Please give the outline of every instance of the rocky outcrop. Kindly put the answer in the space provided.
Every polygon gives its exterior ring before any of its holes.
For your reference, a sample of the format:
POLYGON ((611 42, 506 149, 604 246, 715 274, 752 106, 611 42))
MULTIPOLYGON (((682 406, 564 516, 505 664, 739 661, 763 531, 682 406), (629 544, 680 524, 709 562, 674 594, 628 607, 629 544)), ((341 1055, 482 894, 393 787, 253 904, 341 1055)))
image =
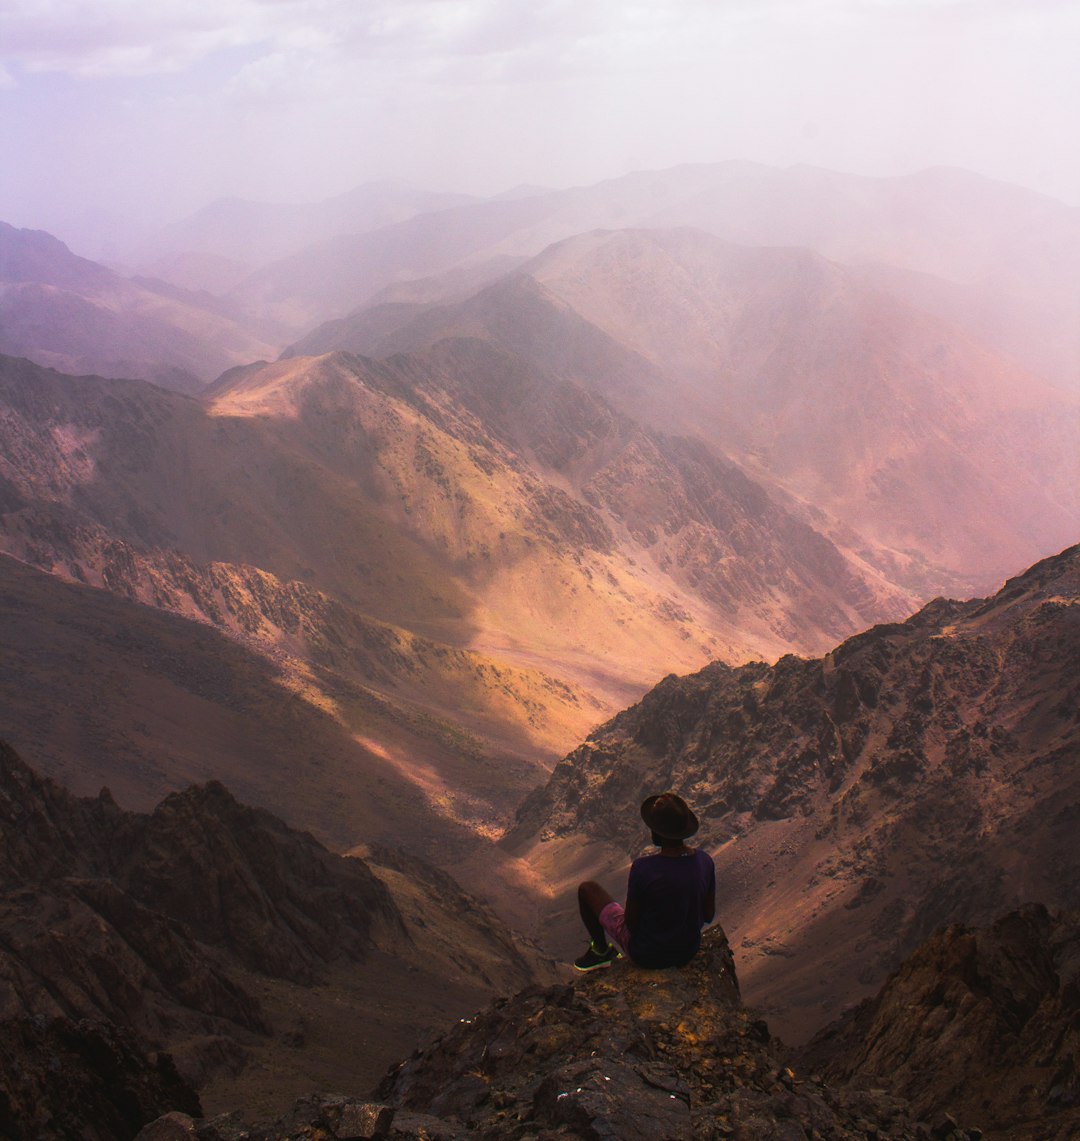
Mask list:
POLYGON ((37 777, 7 746, 0 744, 0 865, 20 887, 71 894, 118 930, 149 939, 154 930, 223 950, 249 970, 301 982, 313 982, 321 966, 336 958, 362 960, 374 944, 374 925, 382 922, 403 938, 405 933, 388 892, 362 861, 334 856, 308 834, 296 832, 267 812, 242 806, 217 781, 171 795, 149 816, 122 811, 105 790, 94 800, 75 798, 54 783, 37 777))
POLYGON ((236 1077, 251 1058, 260 1072, 340 1064, 326 1053, 321 1027, 310 1059, 303 1053, 312 1022, 332 1016, 336 1031, 364 1050, 362 1067, 372 1081, 398 1050, 373 1048, 365 1039, 386 1022, 378 987, 410 986, 416 999, 400 1003, 402 1025, 392 1032, 411 1044, 417 1029, 457 1008, 537 979, 541 960, 444 874, 428 869, 418 860, 383 851, 377 872, 363 859, 333 855, 308 834, 294 831, 266 811, 243 806, 215 781, 168 796, 151 815, 125 812, 104 789, 97 798, 78 798, 30 770, 7 745, 0 747, 0 1026, 95 1023, 149 1051, 169 1050, 185 1078, 201 1086, 208 1078, 236 1077), (462 938, 434 929, 445 912, 470 928, 462 938))
POLYGON ((1080 1127, 1080 916, 1074 913, 1051 915, 1042 906, 1030 905, 980 929, 956 925, 941 930, 910 956, 879 992, 817 1035, 799 1054, 798 1065, 821 1074, 831 1081, 883 1088, 906 1100, 923 1116, 947 1111, 984 1129, 986 1137, 1025 1141, 1044 1141, 1075 1136, 1080 1127))
POLYGON ((132 1035, 112 1025, 64 1018, 48 1019, 40 1017, 0 1021, 0 1137, 38 1141, 130 1141, 143 1127, 168 1111, 198 1115, 202 1112, 197 1095, 178 1076, 171 1058, 165 1053, 150 1059, 132 1035))
POLYGON ((150 817, 122 811, 105 790, 95 799, 78 799, 26 767, 9 747, 0 743, 0 868, 5 884, 0 896, 0 1016, 105 1020, 136 1033, 150 1048, 173 1047, 188 1077, 199 1080, 213 1070, 241 1065, 246 1054, 239 1040, 270 1033, 259 1002, 238 979, 237 968, 304 983, 314 982, 333 960, 362 961, 373 946, 373 924, 385 923, 404 938, 400 920, 386 890, 361 861, 336 858, 305 834, 293 832, 267 813, 243 808, 218 784, 172 795, 150 817))
POLYGON ((785 1065, 764 1021, 741 1006, 733 959, 722 929, 707 931, 699 955, 685 969, 647 972, 624 962, 569 984, 525 990, 466 1019, 392 1070, 369 1100, 338 1095, 306 1098, 274 1126, 246 1127, 235 1117, 155 1123, 140 1134, 140 1141, 176 1141, 187 1136, 209 1141, 341 1141, 345 1138, 386 1137, 402 1141, 564 1137, 593 1141, 672 1141, 723 1138, 758 1141, 763 1138, 900 1141, 935 1138, 965 1141, 976 1136, 944 1119, 936 1128, 915 1122, 902 1102, 879 1091, 847 1091, 798 1076, 785 1065))
POLYGON ((878 986, 889 970, 943 923, 988 921, 1008 907, 1034 897, 1055 906, 1080 906, 1074 813, 1068 806, 1080 798, 1080 777, 1073 763, 1080 741, 1080 548, 1072 548, 1015 578, 992 598, 963 603, 938 600, 904 623, 874 627, 818 661, 785 657, 775 665, 711 666, 688 678, 669 677, 637 704, 594 733, 522 807, 511 847, 583 833, 635 854, 641 835, 635 806, 649 793, 672 787, 695 806, 703 820, 702 843, 716 849, 720 915, 742 938, 745 984, 756 1001, 832 1010, 878 986))

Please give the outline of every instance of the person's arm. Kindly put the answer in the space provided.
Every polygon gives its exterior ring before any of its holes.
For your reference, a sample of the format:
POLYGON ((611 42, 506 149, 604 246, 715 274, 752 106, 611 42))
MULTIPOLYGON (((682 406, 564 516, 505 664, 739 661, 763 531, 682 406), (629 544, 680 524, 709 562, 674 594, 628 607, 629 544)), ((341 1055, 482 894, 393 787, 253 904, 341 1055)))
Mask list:
POLYGON ((624 911, 624 916, 627 928, 632 933, 636 925, 638 916, 638 909, 636 901, 632 901, 628 898, 624 911))
POLYGON ((709 884, 705 898, 703 902, 703 925, 711 923, 715 917, 715 867, 710 858, 710 869, 709 884))
POLYGON ((624 917, 628 931, 632 933, 639 916, 638 884, 633 863, 628 877, 626 901, 624 911, 624 917))

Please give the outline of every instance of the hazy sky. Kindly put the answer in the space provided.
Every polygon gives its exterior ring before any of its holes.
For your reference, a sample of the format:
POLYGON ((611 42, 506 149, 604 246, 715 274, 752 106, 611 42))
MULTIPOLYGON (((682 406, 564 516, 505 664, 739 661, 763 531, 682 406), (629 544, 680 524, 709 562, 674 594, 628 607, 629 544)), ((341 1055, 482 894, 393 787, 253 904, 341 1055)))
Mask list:
POLYGON ((324 198, 369 180, 396 177, 434 188, 492 194, 522 181, 563 186, 684 162, 748 159, 779 165, 806 162, 852 172, 890 175, 944 162, 1021 183, 1080 205, 1080 0, 226 0, 0 0, 0 220, 62 232, 65 219, 89 210, 117 210, 131 220, 172 220, 223 194, 290 202, 324 198))

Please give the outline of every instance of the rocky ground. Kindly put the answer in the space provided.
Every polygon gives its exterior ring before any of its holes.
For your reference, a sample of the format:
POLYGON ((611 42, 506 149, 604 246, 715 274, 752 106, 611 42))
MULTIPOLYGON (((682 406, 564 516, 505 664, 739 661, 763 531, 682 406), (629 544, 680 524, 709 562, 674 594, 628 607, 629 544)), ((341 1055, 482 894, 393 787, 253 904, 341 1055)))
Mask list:
POLYGON ((469 1137, 533 1139, 574 1138, 610 1141, 670 1141, 717 1138, 839 1141, 932 1138, 966 1141, 975 1136, 944 1116, 931 1125, 915 1122, 902 1102, 880 1091, 847 1091, 792 1072, 764 1022, 741 1005, 733 961, 723 930, 714 927, 705 937, 701 953, 685 970, 648 972, 624 963, 555 987, 527 989, 470 1017, 390 1071, 370 1101, 339 1095, 307 1098, 271 1126, 246 1126, 234 1115, 201 1121, 176 1114, 143 1130, 138 1141, 288 1141, 380 1137, 411 1141, 456 1141, 469 1137))
POLYGON ((1030 905, 980 929, 956 925, 940 930, 905 962, 875 997, 864 1002, 814 1038, 799 1054, 800 1062, 835 1082, 884 1087, 910 1102, 915 1113, 928 1114, 948 1106, 961 1120, 981 1124, 987 1137, 1024 1141, 1063 1141, 1080 1133, 1080 916, 1073 912, 1051 916, 1042 906, 1030 905))
MULTIPOLYGON (((137 1128, 167 1108, 198 1104, 187 1083, 207 1092, 208 1106, 243 1104, 278 1113, 302 1091, 335 1081, 343 1069, 364 1087, 420 1037, 487 999, 551 977, 545 962, 443 874, 384 850, 369 860, 334 855, 307 833, 296 832, 265 811, 241 805, 222 785, 212 783, 169 796, 151 815, 125 812, 104 789, 97 798, 78 798, 31 770, 0 742, 0 1028, 11 1041, 0 1053, 0 1110, 26 1121, 29 1105, 49 1105, 103 1080, 126 1089, 115 1112, 137 1128), (452 946, 430 935, 448 909, 460 918, 452 946)), ((59 1109, 33 1137, 70 1137, 59 1109)), ((108 1097, 84 1105, 88 1120, 109 1119, 108 1097)))

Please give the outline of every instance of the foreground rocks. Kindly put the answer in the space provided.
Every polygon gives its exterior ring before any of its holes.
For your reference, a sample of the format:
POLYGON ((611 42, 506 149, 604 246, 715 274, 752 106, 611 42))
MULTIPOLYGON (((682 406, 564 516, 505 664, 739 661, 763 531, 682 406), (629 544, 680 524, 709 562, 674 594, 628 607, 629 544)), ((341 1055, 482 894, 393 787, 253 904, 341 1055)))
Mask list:
POLYGON ((331 1016, 331 1051, 363 1089, 417 1040, 417 1029, 400 1028, 411 1016, 429 1027, 536 979, 536 957, 443 873, 383 850, 371 861, 338 855, 264 811, 241 805, 217 782, 169 795, 151 815, 125 812, 104 789, 97 798, 79 798, 36 774, 0 741, 0 1137, 125 1141, 167 1110, 199 1112, 193 1089, 254 1075, 263 1094, 290 1079, 295 1085, 275 1099, 275 1109, 337 1072, 338 1060, 320 1053, 322 1028, 331 1016), (445 909, 457 911, 459 925, 434 942, 421 924, 442 924, 445 909), (387 1014, 379 992, 405 985, 410 997, 387 1014), (407 880, 408 893, 385 883, 407 880))
POLYGON ((1074 913, 1051 916, 1043 906, 1030 905, 978 930, 958 925, 941 930, 908 959, 874 998, 866 1001, 815 1037, 801 1053, 801 1062, 837 1082, 883 1087, 911 1102, 914 1112, 925 1115, 950 1111, 963 1120, 984 1126, 987 1137, 1024 1141, 1051 1141, 1080 1135, 1080 916, 1074 913))
POLYGON ((194 1114, 201 1113, 198 1096, 180 1079, 168 1054, 147 1057, 133 1035, 110 1025, 83 1020, 36 1018, 11 1019, 0 1024, 0 1137, 40 1141, 119 1141, 132 1136, 169 1106, 194 1114))
POLYGON ((187 1136, 209 1141, 341 1141, 353 1137, 386 1137, 406 1141, 457 1141, 468 1137, 520 1139, 581 1138, 593 1141, 693 1141, 700 1139, 823 1141, 872 1138, 897 1141, 935 1138, 967 1141, 973 1137, 945 1118, 934 1127, 913 1122, 902 1102, 878 1091, 838 1091, 816 1080, 802 1080, 786 1067, 765 1023, 742 1007, 732 957, 722 929, 712 928, 692 965, 678 971, 644 971, 624 962, 560 986, 528 989, 465 1020, 389 1072, 371 1101, 332 1096, 302 1100, 290 1115, 271 1126, 245 1127, 234 1118, 157 1123, 140 1134, 139 1141, 176 1141, 187 1136))

